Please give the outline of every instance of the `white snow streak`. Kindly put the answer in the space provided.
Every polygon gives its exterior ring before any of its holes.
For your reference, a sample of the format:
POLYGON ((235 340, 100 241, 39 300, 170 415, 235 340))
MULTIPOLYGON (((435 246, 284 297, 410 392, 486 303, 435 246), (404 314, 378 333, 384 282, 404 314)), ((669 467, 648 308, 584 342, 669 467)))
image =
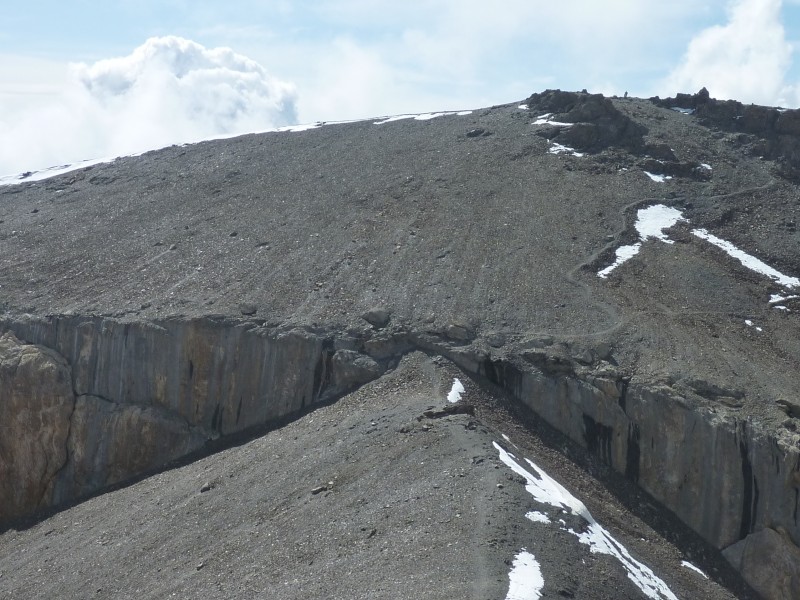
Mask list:
POLYGON ((548 124, 556 126, 567 127, 571 127, 574 123, 559 122, 551 120, 552 113, 547 113, 538 117, 532 124, 535 125, 539 125, 548 124))
POLYGON ((465 388, 458 378, 454 378, 454 381, 451 389, 447 397, 448 402, 452 403, 456 403, 461 400, 461 395, 465 392, 465 388))
POLYGON ((662 232, 683 220, 681 211, 664 205, 654 205, 637 211, 637 220, 635 224, 635 228, 639 234, 641 241, 632 245, 628 245, 617 248, 615 262, 597 273, 600 278, 607 278, 612 271, 638 253, 643 242, 651 238, 657 239, 670 244, 674 243, 662 232))
POLYGON ((520 104, 518 107, 518 109, 523 110, 528 110, 528 105, 526 104, 520 104))
MULTIPOLYGON (((0 186, 39 181, 80 169, 99 164, 110 163, 122 158, 140 155, 144 152, 140 152, 114 157, 109 157, 79 161, 74 163, 59 165, 36 171, 0 176, 0 186)), ((209 141, 233 138, 250 133, 257 134, 276 132, 302 132, 321 127, 325 125, 350 123, 356 121, 328 121, 284 126, 276 128, 258 130, 242 133, 243 132, 225 133, 209 136, 199 141, 209 141)), ((464 111, 398 115, 388 117, 382 120, 373 122, 377 125, 404 119, 429 120, 437 117, 450 115, 465 116, 473 113, 470 109, 464 111)), ((181 143, 182 148, 200 142, 181 143)), ((161 148, 152 148, 156 150, 161 148)))
POLYGON ((778 294, 771 294, 769 303, 772 304, 785 302, 786 301, 792 299, 800 298, 800 295, 796 295, 782 296, 778 294))
POLYGON ((631 245, 621 246, 616 249, 615 260, 612 264, 598 272, 598 276, 605 279, 613 270, 637 254, 641 247, 641 242, 631 245))
POLYGON ((551 141, 551 148, 549 149, 549 153, 558 155, 559 154, 570 154, 577 157, 583 157, 585 154, 578 152, 574 149, 551 141))
POLYGON ((531 511, 525 514, 526 517, 533 522, 544 523, 550 523, 552 522, 546 514, 536 511, 531 511))
POLYGON ((666 180, 672 179, 673 177, 659 174, 654 174, 647 171, 643 171, 650 179, 658 183, 662 183, 666 180))
POLYGON ((656 576, 650 568, 633 558, 624 546, 620 543, 594 519, 584 504, 530 460, 526 459, 527 464, 536 472, 535 476, 519 464, 511 455, 495 442, 492 443, 499 453, 500 460, 518 474, 526 479, 526 489, 537 502, 550 505, 576 515, 582 516, 588 526, 586 531, 582 532, 564 529, 577 537, 581 543, 589 545, 591 552, 608 554, 617 558, 625 569, 629 578, 646 596, 655 600, 678 600, 661 578, 656 576))
POLYGON ((457 112, 439 112, 433 113, 411 114, 407 114, 392 116, 386 118, 382 120, 376 121, 372 124, 379 125, 391 122, 405 119, 424 120, 428 120, 442 116, 447 116, 451 115, 464 116, 471 114, 473 111, 459 111, 457 112))
POLYGON ((759 273, 767 276, 787 288, 800 287, 800 279, 788 276, 783 274, 756 258, 739 249, 734 245, 711 234, 706 229, 695 229, 691 232, 696 236, 707 241, 725 251, 726 253, 740 261, 745 267, 759 273))
POLYGON ((698 573, 705 578, 708 579, 708 577, 704 572, 694 565, 684 560, 685 561, 681 561, 681 565, 694 571, 698 573))
POLYGON ((544 585, 544 582, 539 564, 535 559, 534 555, 523 549, 514 559, 511 570, 509 574, 510 585, 506 600, 538 600, 541 596, 541 591, 544 585))
POLYGON ((5 185, 11 185, 36 181, 40 181, 76 170, 100 164, 114 162, 117 158, 101 158, 81 161, 73 164, 69 164, 54 166, 43 170, 12 175, 0 176, 0 186, 5 185))
POLYGON ((638 210, 635 227, 639 234, 642 241, 645 241, 650 238, 655 238, 670 244, 675 243, 663 233, 663 230, 668 229, 684 219, 680 210, 662 205, 654 205, 647 208, 638 210))
POLYGON ((693 114, 695 111, 695 109, 688 108, 674 107, 671 109, 682 114, 689 115, 693 114))

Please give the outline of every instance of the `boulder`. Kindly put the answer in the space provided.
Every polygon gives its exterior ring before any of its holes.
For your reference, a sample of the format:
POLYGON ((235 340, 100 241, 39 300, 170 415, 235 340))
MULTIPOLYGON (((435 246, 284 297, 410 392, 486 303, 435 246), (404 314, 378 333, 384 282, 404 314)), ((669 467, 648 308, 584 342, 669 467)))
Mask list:
POLYGON ((723 555, 742 575, 749 585, 766 600, 794 600, 800 597, 800 550, 785 533, 769 528, 765 528, 748 536, 744 539, 723 550, 723 555))
POLYGON ((334 388, 339 391, 349 390, 375 379, 382 374, 383 370, 377 362, 370 357, 351 350, 337 350, 331 360, 334 388))
POLYGON ((362 314, 362 318, 374 327, 379 329, 385 327, 389 322, 391 314, 391 311, 384 307, 375 307, 362 314))

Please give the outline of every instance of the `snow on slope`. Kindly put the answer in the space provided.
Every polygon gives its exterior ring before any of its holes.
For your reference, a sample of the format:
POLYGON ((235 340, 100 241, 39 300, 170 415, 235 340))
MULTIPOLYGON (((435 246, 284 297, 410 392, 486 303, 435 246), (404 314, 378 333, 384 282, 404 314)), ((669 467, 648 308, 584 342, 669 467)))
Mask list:
MULTIPOLYGON (((37 171, 29 171, 17 174, 0 176, 0 186, 39 181, 80 169, 99 164, 114 162, 118 158, 141 155, 143 153, 137 153, 118 157, 110 157, 87 160, 69 164, 60 165, 37 171)), ((386 117, 378 121, 374 121, 375 126, 391 122, 405 119, 428 120, 439 117, 452 115, 463 116, 471 114, 471 110, 464 111, 412 114, 399 115, 386 117)), ((300 132, 318 128, 325 125, 351 123, 356 121, 330 121, 286 126, 277 128, 254 131, 250 134, 258 134, 274 132, 300 132)), ((206 138, 200 141, 208 141, 232 138, 248 134, 234 133, 232 134, 222 134, 206 138)), ((186 146, 194 144, 183 144, 180 146, 186 146)), ((156 150, 161 148, 152 148, 156 150)))
MULTIPOLYGON (((501 461, 526 480, 526 489, 538 503, 548 505, 565 512, 582 517, 588 527, 582 532, 575 531, 562 524, 562 529, 576 536, 580 542, 589 546, 591 552, 610 555, 618 559, 626 571, 629 579, 649 598, 656 600, 677 600, 665 582, 655 575, 651 569, 631 556, 627 549, 596 521, 583 503, 529 459, 525 459, 531 469, 536 472, 536 476, 520 465, 515 456, 505 450, 495 442, 493 444, 501 461)), ((534 587, 539 582, 531 577, 530 587, 534 587)), ((528 596, 534 598, 539 596, 528 596)))
MULTIPOLYGON (((652 238, 668 244, 674 243, 663 231, 682 221, 686 221, 680 210, 659 204, 638 210, 635 227, 640 237, 640 241, 631 245, 620 246, 616 249, 614 262, 597 273, 598 277, 605 278, 618 267, 637 255, 643 243, 652 238)), ((703 228, 695 228, 690 232, 695 236, 708 242, 724 251, 730 256, 737 259, 743 266, 755 272, 766 276, 787 289, 800 288, 800 278, 786 275, 768 265, 759 259, 741 250, 731 243, 715 236, 703 228)), ((771 304, 782 302, 798 296, 784 296, 773 294, 770 300, 771 304)), ((789 310, 784 307, 776 307, 785 310, 789 310)))

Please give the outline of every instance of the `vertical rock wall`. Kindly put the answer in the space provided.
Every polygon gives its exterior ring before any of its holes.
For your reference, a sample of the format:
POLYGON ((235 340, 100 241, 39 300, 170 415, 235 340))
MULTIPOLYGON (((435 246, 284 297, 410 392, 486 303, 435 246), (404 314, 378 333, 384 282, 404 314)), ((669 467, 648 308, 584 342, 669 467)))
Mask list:
POLYGON ((716 547, 724 548, 765 527, 780 528, 796 545, 800 540, 798 505, 800 498, 800 449, 794 440, 779 438, 750 421, 741 420, 723 411, 693 402, 667 386, 644 381, 628 381, 612 368, 589 369, 576 365, 553 372, 553 366, 486 360, 481 367, 482 374, 501 386, 556 428, 635 482, 716 547))
POLYGON ((14 517, 52 503, 54 479, 67 461, 67 443, 70 432, 70 421, 75 405, 71 384, 69 367, 65 360, 54 352, 43 347, 23 344, 11 332, 0 336, 0 517, 14 517))
POLYGON ((373 360, 356 352, 335 351, 324 338, 300 329, 284 331, 263 329, 254 325, 205 319, 126 323, 110 319, 71 316, 42 318, 24 317, 0 323, 0 403, 0 520, 26 515, 38 509, 67 502, 163 465, 202 447, 210 439, 263 425, 379 376, 383 369, 373 360))

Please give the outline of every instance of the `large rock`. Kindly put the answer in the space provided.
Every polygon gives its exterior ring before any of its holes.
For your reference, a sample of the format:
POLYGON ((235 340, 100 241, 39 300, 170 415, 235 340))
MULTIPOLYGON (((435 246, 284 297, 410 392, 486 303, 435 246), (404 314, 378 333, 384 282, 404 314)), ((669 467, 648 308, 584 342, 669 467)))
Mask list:
POLYGON ((748 583, 766 600, 794 600, 800 597, 800 549, 784 534, 768 527, 749 536, 724 550, 723 555, 743 576, 748 583))
POLYGON ((71 383, 70 368, 63 358, 47 348, 22 342, 9 332, 0 337, 0 422, 2 426, 0 438, 0 519, 19 517, 52 502, 55 478, 67 461, 67 445, 70 429, 70 420, 75 404, 71 383))
POLYGON ((199 448, 206 442, 207 438, 199 428, 189 426, 185 420, 158 407, 119 404, 99 397, 81 395, 76 402, 69 439, 69 460, 60 473, 55 487, 57 499, 66 500, 77 498, 162 466, 199 448))

